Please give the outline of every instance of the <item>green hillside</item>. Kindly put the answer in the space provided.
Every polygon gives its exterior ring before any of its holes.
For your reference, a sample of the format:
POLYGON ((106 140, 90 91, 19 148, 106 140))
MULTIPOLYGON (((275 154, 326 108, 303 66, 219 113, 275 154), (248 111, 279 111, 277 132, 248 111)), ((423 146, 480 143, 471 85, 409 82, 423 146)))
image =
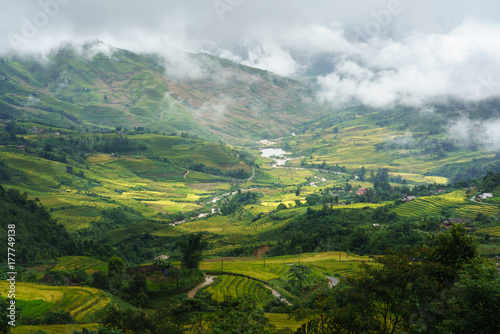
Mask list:
POLYGON ((0 59, 0 118, 22 117, 57 126, 75 127, 81 130, 145 127, 152 131, 169 132, 187 131, 208 138, 220 138, 232 142, 286 134, 294 125, 325 113, 319 106, 304 101, 313 97, 313 91, 296 81, 205 54, 185 55, 183 60, 190 66, 202 72, 202 76, 194 78, 176 74, 175 70, 179 65, 157 56, 135 54, 125 50, 115 49, 100 42, 87 43, 80 49, 68 46, 52 53, 45 62, 16 57, 0 59), (307 109, 308 115, 302 112, 307 109))
MULTIPOLYGON (((459 112, 448 105, 437 105, 434 114, 423 114, 412 109, 377 110, 359 105, 329 113, 314 101, 314 91, 296 81, 205 54, 185 55, 191 73, 181 73, 177 61, 115 49, 96 42, 77 49, 68 46, 50 54, 44 62, 15 56, 0 59, 0 234, 6 239, 11 225, 16 224, 16 249, 19 272, 18 299, 26 323, 52 312, 68 312, 79 324, 100 321, 123 321, 112 328, 133 327, 139 320, 156 331, 196 327, 203 331, 236 307, 252 308, 284 327, 284 315, 309 308, 329 297, 338 277, 345 287, 379 268, 398 269, 398 263, 383 263, 389 249, 403 253, 423 247, 436 253, 418 255, 436 265, 432 255, 458 253, 433 245, 441 237, 444 245, 450 229, 472 253, 491 257, 500 255, 500 180, 498 151, 475 144, 464 145, 454 141, 443 125, 459 112), (116 298, 147 309, 109 308, 116 298), (51 286, 35 283, 47 271, 44 281, 54 284, 80 284, 84 287, 51 286), (218 277, 213 283, 197 292, 205 274, 218 277), (270 286, 293 305, 273 297, 270 286), (263 155, 265 148, 285 151, 263 155), (164 320, 174 327, 157 327, 164 320), (104 310, 114 319, 103 319, 104 310)), ((487 119, 487 109, 498 104, 494 101, 468 109, 475 119, 487 119)), ((441 275, 450 282, 459 277, 447 277, 451 263, 445 263, 441 275)), ((53 327, 53 332, 70 331, 69 327, 53 327)), ((307 317, 292 322, 297 328, 307 317)), ((404 265, 419 262, 409 257, 404 265)))

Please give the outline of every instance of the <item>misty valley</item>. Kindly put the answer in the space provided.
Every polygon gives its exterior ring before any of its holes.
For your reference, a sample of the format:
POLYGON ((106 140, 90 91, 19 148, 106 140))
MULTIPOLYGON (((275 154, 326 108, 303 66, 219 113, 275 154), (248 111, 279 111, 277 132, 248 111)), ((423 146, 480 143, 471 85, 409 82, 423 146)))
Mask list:
MULTIPOLYGON (((498 139, 500 99, 495 95, 468 99, 445 92, 446 98, 413 99, 403 93, 386 104, 382 90, 365 97, 372 86, 360 84, 360 94, 353 98, 351 76, 380 78, 387 73, 370 73, 345 60, 338 60, 336 74, 326 74, 323 57, 311 58, 312 69, 304 76, 277 74, 228 53, 226 58, 205 52, 178 53, 175 57, 153 52, 133 52, 96 41, 64 44, 39 57, 18 51, 0 56, 0 218, 2 269, 5 277, 0 283, 0 333, 382 333, 500 333, 500 147, 498 139)), ((247 5, 221 1, 217 12, 223 23, 247 5)))

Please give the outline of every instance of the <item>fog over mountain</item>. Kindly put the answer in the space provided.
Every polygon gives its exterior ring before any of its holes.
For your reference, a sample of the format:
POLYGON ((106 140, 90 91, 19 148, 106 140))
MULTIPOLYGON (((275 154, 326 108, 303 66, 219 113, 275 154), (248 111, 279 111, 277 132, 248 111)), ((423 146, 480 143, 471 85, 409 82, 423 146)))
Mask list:
POLYGON ((15 2, 4 1, 0 24, 0 53, 13 52, 43 56, 66 41, 77 43, 97 39, 113 46, 137 52, 154 52, 164 54, 178 75, 203 76, 203 71, 184 57, 184 52, 205 52, 290 77, 317 76, 318 98, 334 106, 341 106, 354 101, 381 108, 392 107, 397 104, 421 107, 430 102, 442 101, 451 98, 472 102, 498 96, 500 79, 500 3, 490 0, 472 2, 446 0, 441 2, 401 0, 328 1, 324 0, 304 1, 221 0, 180 2, 172 1, 125 2, 116 0, 105 1, 45 0, 34 1, 23 0, 15 2))

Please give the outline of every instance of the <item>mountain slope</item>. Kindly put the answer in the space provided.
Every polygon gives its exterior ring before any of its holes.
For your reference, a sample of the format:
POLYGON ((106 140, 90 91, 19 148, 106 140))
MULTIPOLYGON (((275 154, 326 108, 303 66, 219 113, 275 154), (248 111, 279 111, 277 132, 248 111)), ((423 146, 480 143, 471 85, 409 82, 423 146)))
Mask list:
POLYGON ((112 48, 96 41, 80 48, 65 47, 41 61, 16 56, 0 59, 0 117, 13 118, 26 117, 50 124, 86 128, 144 127, 161 132, 188 131, 212 138, 218 137, 230 142, 281 135, 288 132, 296 124, 321 115, 325 112, 312 102, 313 92, 298 82, 263 71, 205 54, 188 54, 181 60, 169 61, 155 55, 138 55, 128 51, 112 48))

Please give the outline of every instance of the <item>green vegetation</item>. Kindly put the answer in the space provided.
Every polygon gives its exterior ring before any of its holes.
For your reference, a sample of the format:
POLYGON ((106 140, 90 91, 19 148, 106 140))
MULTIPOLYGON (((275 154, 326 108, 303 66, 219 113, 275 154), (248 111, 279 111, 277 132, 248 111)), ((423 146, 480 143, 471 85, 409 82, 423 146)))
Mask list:
POLYGON ((315 93, 295 80, 282 78, 270 73, 205 54, 189 55, 190 63, 215 75, 204 78, 198 83, 180 79, 173 73, 168 73, 163 65, 168 61, 157 56, 135 54, 131 52, 109 47, 107 53, 102 53, 102 42, 91 42, 80 50, 68 46, 49 55, 46 63, 42 64, 34 59, 17 57, 3 58, 0 64, 0 75, 7 80, 0 80, 0 118, 25 117, 56 127, 73 127, 81 131, 119 129, 123 131, 172 133, 186 132, 213 139, 217 136, 232 142, 253 139, 263 136, 275 136, 288 132, 291 125, 307 120, 302 110, 308 110, 310 115, 319 116, 325 112, 321 107, 306 101, 315 93), (226 117, 208 117, 208 110, 224 102, 226 117), (225 85, 220 85, 217 73, 229 80, 225 85), (238 101, 243 97, 250 102, 243 104, 238 101), (226 96, 225 101, 213 97, 226 96), (287 115, 281 112, 287 109, 287 115), (249 88, 248 81, 253 82, 249 88))
MULTIPOLYGON (((286 326, 300 333, 334 332, 367 333, 446 333, 493 332, 498 313, 498 277, 487 259, 500 255, 500 175, 498 171, 498 152, 479 149, 478 143, 458 144, 441 127, 457 112, 445 105, 436 105, 435 113, 426 115, 412 109, 374 110, 360 105, 326 115, 326 109, 311 102, 315 93, 298 82, 204 54, 190 55, 190 61, 210 70, 211 76, 197 80, 184 80, 167 71, 162 59, 115 49, 106 54, 94 52, 98 44, 92 42, 78 52, 69 46, 49 56, 46 64, 14 56, 0 61, 0 194, 0 232, 7 241, 9 226, 16 225, 15 239, 19 321, 26 331, 68 332, 74 329, 86 333, 290 333, 286 326), (264 147, 285 149, 282 159, 261 156, 264 147), (225 85, 220 85, 218 74, 224 72, 225 85), (208 275, 215 277, 213 283, 204 282, 208 275)), ((485 119, 492 104, 480 103, 471 110, 473 119, 485 119)))
POLYGON ((0 184, 0 211, 3 213, 0 216, 0 229, 2 237, 10 243, 4 243, 1 248, 4 253, 0 256, 5 263, 7 260, 7 247, 13 248, 18 252, 14 255, 16 262, 40 260, 68 254, 68 246, 70 239, 68 234, 49 214, 45 208, 39 205, 39 200, 30 200, 26 193, 22 194, 18 191, 14 189, 4 189, 0 184), (8 235, 7 230, 12 230, 16 232, 8 235), (7 240, 9 235, 12 240, 7 240), (22 242, 16 242, 16 240, 22 240, 22 242))
POLYGON ((310 309, 298 309, 295 313, 296 320, 310 320, 296 332, 301 333, 313 333, 319 330, 329 332, 336 330, 351 331, 358 333, 392 333, 410 331, 440 332, 444 330, 452 333, 480 331, 486 333, 495 333, 499 330, 497 325, 488 321, 500 314, 500 304, 491 300, 498 293, 500 285, 496 268, 477 257, 475 241, 466 235, 464 226, 452 226, 448 233, 439 234, 434 240, 431 247, 413 251, 391 252, 377 259, 380 266, 363 266, 359 274, 344 281, 339 289, 318 293, 312 302, 313 313, 310 309))

